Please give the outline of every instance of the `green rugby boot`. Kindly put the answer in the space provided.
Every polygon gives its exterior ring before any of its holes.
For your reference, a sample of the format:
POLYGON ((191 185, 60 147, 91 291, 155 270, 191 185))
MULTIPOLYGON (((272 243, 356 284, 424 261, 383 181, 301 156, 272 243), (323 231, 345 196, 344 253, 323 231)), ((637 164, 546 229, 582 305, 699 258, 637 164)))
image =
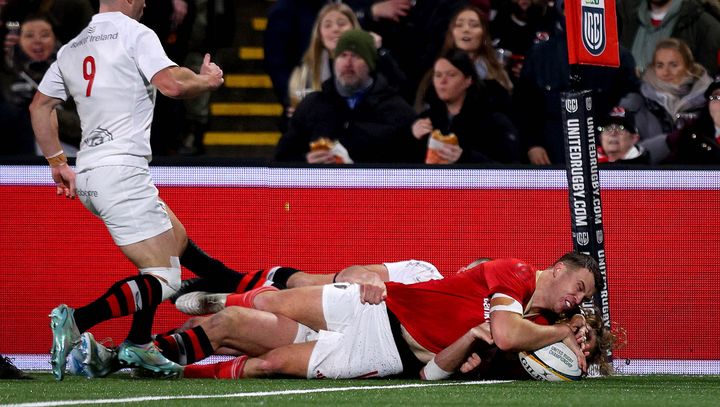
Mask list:
POLYGON ((180 377, 183 371, 183 367, 169 360, 164 356, 153 342, 145 345, 137 345, 125 340, 118 349, 118 358, 122 367, 135 367, 147 370, 166 378, 175 377, 180 377))
POLYGON ((49 315, 50 319, 50 325, 53 335, 53 339, 51 351, 51 362, 52 372, 56 380, 63 380, 65 371, 66 360, 72 349, 80 341, 80 333, 74 321, 74 309, 62 304, 52 310, 49 315))

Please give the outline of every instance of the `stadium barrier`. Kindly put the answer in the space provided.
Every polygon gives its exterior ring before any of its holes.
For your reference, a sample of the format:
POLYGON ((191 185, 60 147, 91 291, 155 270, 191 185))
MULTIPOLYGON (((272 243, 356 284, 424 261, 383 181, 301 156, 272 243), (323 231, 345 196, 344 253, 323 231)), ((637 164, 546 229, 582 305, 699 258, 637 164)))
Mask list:
MULTIPOLYGON (((162 197, 184 223, 190 237, 207 252, 242 272, 278 265, 294 266, 313 273, 335 272, 346 266, 414 258, 434 262, 446 276, 477 257, 517 257, 544 268, 572 246, 565 171, 552 169, 464 169, 212 167, 154 167, 152 173, 162 197)), ((720 373, 720 352, 715 339, 713 314, 720 291, 720 170, 600 170, 612 323, 627 330, 627 345, 614 353, 616 364, 626 373, 720 373)), ((78 202, 55 196, 47 166, 0 165, 0 327, 0 353, 16 357, 20 368, 46 368, 51 339, 47 315, 59 302, 78 307, 94 299, 116 280, 137 272, 114 245, 104 226, 78 202)), ((119 344, 129 327, 129 318, 105 322, 92 330, 96 338, 110 337, 119 344)), ((160 305, 154 329, 159 333, 183 323, 184 317, 168 303, 160 305)), ((184 279, 192 274, 183 269, 184 279)))

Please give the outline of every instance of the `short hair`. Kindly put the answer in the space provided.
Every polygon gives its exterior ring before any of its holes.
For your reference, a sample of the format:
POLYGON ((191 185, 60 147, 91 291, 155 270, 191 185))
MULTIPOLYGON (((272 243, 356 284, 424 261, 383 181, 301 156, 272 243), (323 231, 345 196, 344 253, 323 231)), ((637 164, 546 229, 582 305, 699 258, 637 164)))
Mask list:
POLYGON ((604 278, 600 271, 598 263, 593 257, 582 253, 573 251, 574 252, 569 252, 560 257, 553 265, 555 265, 562 262, 571 271, 573 271, 584 268, 588 270, 593 274, 596 292, 600 292, 604 287, 604 278))

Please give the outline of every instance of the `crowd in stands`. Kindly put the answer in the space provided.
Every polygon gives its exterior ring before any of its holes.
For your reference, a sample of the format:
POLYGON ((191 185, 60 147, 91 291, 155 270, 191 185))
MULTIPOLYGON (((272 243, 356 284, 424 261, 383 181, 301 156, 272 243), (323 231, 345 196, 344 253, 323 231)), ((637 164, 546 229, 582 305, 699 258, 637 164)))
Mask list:
MULTIPOLYGON (((562 93, 575 89, 592 89, 601 161, 649 164, 720 164, 720 67, 720 0, 617 0, 620 43, 620 67, 578 66, 575 80, 571 81, 563 0, 350 0, 343 2, 320 0, 277 0, 268 11, 268 22, 264 37, 264 65, 285 112, 279 125, 283 133, 276 150, 276 161, 316 163, 528 163, 536 165, 564 164, 565 158, 560 102, 562 93)), ((33 153, 35 148, 26 108, 41 76, 53 60, 60 45, 75 37, 97 8, 97 0, 0 0, 3 44, 0 78, 0 126, 3 130, 2 155, 33 153)), ((159 0, 148 3, 142 22, 157 31, 169 56, 188 65, 199 64, 201 53, 230 45, 221 41, 235 25, 220 20, 234 15, 231 0, 159 0)), ((208 98, 190 105, 158 96, 152 140, 155 154, 202 153, 202 136, 208 125, 208 98)), ((59 129, 65 144, 79 146, 79 124, 71 103, 58 112, 59 129)))
MULTIPOLYGON (((0 156, 39 154, 30 124, 28 106, 45 72, 54 61, 59 48, 73 39, 85 28, 99 8, 99 0, 0 0, 0 37, 2 41, 0 64, 0 133, 3 137, 0 146, 0 156)), ((214 53, 218 48, 230 46, 235 26, 234 0, 148 0, 141 21, 157 33, 167 54, 174 60, 196 70, 200 67, 205 52, 214 53)), ((168 99, 158 92, 151 141, 154 153, 158 155, 175 154, 184 150, 193 153, 202 152, 202 136, 207 128, 209 96, 186 101, 168 99)), ((81 139, 80 122, 71 100, 57 111, 59 130, 64 151, 71 157, 78 151, 81 139)))

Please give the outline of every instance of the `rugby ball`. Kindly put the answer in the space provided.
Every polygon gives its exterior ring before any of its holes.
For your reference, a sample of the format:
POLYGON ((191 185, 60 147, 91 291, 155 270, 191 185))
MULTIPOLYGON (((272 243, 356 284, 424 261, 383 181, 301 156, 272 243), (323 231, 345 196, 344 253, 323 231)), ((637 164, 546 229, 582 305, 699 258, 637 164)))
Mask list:
POLYGON ((562 342, 558 342, 531 352, 520 352, 519 355, 520 362, 529 375, 535 380, 559 382, 560 381, 576 381, 582 379, 582 372, 578 364, 577 358, 573 351, 562 342))

